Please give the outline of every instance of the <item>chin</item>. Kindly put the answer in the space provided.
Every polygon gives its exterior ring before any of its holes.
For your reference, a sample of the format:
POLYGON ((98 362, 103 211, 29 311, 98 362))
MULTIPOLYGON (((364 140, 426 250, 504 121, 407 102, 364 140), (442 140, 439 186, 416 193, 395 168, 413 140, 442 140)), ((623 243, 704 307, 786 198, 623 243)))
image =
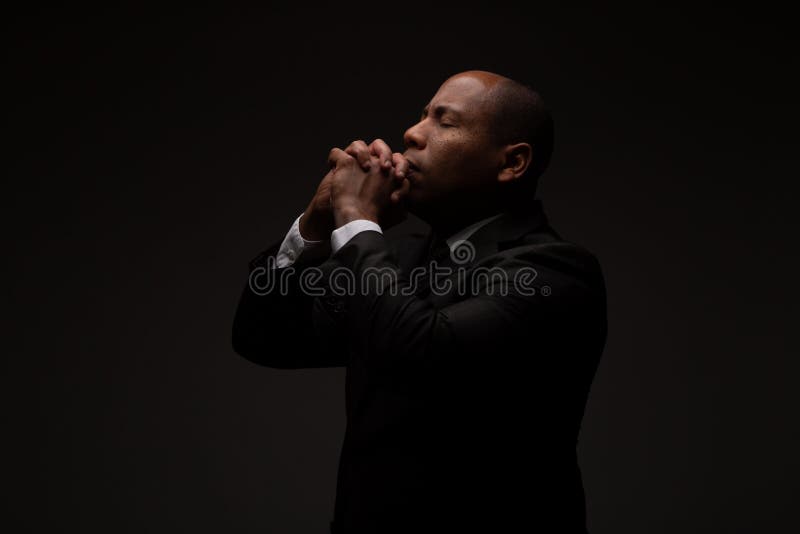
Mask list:
POLYGON ((412 186, 405 197, 405 203, 406 209, 412 212, 419 209, 426 204, 425 200, 424 195, 421 190, 417 189, 412 186))
POLYGON ((405 207, 408 212, 424 220, 428 220, 428 215, 433 209, 435 212, 435 202, 425 196, 420 190, 416 190, 412 188, 405 198, 405 207))

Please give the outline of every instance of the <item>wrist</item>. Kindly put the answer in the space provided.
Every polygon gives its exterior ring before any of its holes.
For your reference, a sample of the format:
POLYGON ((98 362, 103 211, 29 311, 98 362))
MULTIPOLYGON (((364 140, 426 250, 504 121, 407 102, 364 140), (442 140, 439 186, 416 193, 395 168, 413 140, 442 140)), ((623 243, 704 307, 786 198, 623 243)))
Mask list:
POLYGON ((299 231, 302 238, 308 241, 323 241, 329 239, 330 235, 334 228, 330 221, 330 215, 328 214, 327 221, 323 221, 320 214, 309 208, 301 216, 299 223, 299 231))
POLYGON ((336 228, 338 228, 356 220, 367 220, 378 224, 378 218, 373 215, 356 208, 349 208, 345 207, 337 210, 335 218, 336 228))

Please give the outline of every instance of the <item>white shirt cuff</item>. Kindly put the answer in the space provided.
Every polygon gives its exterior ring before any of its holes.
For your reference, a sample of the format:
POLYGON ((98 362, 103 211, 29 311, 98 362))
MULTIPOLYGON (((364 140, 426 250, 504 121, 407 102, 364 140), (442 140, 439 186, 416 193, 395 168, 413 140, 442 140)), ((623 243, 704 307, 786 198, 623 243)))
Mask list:
POLYGON ((382 233, 381 227, 375 222, 363 219, 359 219, 350 222, 334 230, 331 235, 331 249, 334 254, 352 238, 359 233, 370 230, 382 233))
POLYGON ((319 240, 315 241, 307 240, 302 237, 299 230, 299 223, 303 213, 293 223, 281 245, 276 256, 276 266, 280 268, 292 265, 304 251, 320 248, 326 241, 319 240))

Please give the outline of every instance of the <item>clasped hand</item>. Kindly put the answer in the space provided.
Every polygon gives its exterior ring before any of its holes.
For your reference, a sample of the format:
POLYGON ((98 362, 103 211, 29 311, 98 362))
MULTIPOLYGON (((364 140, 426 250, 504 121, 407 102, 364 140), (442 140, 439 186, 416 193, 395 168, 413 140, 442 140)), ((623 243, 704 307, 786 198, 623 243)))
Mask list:
POLYGON ((385 229, 403 221, 406 216, 403 201, 411 185, 406 177, 408 162, 401 153, 394 153, 382 139, 376 139, 369 146, 362 140, 353 141, 345 150, 333 147, 328 156, 330 169, 319 185, 315 195, 300 220, 300 232, 303 237, 310 240, 327 239, 332 231, 353 220, 364 219, 375 222, 385 229))

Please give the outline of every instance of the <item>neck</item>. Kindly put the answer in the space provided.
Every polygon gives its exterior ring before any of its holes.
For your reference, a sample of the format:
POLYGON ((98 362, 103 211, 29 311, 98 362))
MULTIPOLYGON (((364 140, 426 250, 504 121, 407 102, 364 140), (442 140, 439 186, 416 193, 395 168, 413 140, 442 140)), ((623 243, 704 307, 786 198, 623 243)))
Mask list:
POLYGON ((480 206, 469 209, 441 209, 428 216, 423 215, 419 216, 428 223, 436 234, 442 238, 445 239, 459 231, 476 222, 496 214, 502 211, 500 207, 492 203, 488 203, 480 206))

